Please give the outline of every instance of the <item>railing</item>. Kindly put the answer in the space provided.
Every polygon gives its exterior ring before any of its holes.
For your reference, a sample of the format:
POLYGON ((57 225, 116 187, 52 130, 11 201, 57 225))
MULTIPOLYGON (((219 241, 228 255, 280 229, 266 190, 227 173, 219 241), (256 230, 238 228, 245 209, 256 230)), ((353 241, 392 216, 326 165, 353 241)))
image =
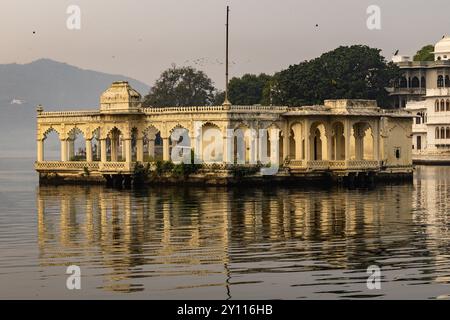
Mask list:
POLYGON ((35 169, 38 170, 84 170, 84 168, 86 168, 92 170, 98 170, 99 168, 99 163, 97 162, 72 161, 64 161, 66 162, 58 161, 45 161, 43 162, 36 162, 35 165, 35 169))
POLYGON ((282 112, 288 111, 288 107, 282 106, 260 106, 256 105, 254 106, 232 106, 228 107, 224 106, 197 106, 175 107, 154 107, 142 108, 143 112, 148 114, 171 113, 183 113, 204 112, 208 112, 213 111, 217 112, 228 111, 247 111, 251 112, 256 111, 282 112))
POLYGON ((330 169, 345 169, 347 165, 345 160, 331 160, 330 162, 329 160, 329 165, 330 169))
POLYGON ((126 171, 130 171, 133 169, 133 165, 132 163, 122 162, 102 162, 101 164, 100 162, 99 169, 101 171, 110 171, 119 172, 126 171))
POLYGON ((100 115, 100 114, 99 110, 84 110, 80 111, 43 111, 37 114, 40 116, 59 116, 57 117, 64 116, 93 116, 100 115))
POLYGON ((74 161, 45 161, 41 162, 35 162, 35 170, 61 171, 82 171, 86 169, 93 171, 105 171, 109 172, 113 171, 115 172, 132 171, 133 169, 134 163, 118 162, 96 162, 74 161))
POLYGON ((302 160, 290 160, 288 161, 287 161, 286 165, 290 167, 304 167, 304 161, 302 160))
POLYGON ((362 169, 377 168, 380 166, 380 162, 379 161, 371 160, 348 160, 347 163, 347 167, 353 169, 360 168, 362 169))
POLYGON ((328 169, 329 167, 329 161, 325 160, 314 160, 312 161, 308 161, 307 163, 307 167, 311 169, 328 169))
POLYGON ((376 169, 380 167, 380 162, 373 160, 314 160, 310 161, 296 160, 290 160, 286 162, 286 166, 293 168, 303 168, 313 170, 340 170, 363 169, 376 169))

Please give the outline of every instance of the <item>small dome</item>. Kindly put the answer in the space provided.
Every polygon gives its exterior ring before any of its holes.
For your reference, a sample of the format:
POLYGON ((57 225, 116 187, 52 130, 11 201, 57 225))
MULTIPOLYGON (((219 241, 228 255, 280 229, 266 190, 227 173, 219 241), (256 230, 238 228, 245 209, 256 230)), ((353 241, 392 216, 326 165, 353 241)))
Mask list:
POLYGON ((450 59, 450 36, 444 36, 440 41, 436 43, 435 48, 434 47, 435 60, 446 60, 450 59))
POLYGON ((137 112, 141 105, 141 95, 135 90, 125 81, 112 82, 114 83, 100 96, 100 108, 102 112, 137 112))

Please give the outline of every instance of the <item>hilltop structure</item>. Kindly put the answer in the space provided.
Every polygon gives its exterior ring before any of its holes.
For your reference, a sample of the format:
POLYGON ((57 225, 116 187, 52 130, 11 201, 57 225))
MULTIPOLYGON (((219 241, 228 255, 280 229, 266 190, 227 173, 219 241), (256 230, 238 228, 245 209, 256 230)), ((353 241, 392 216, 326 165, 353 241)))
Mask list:
MULTIPOLYGON (((194 174, 198 179, 219 181, 224 184, 235 178, 236 167, 257 167, 264 163, 280 168, 272 177, 266 177, 265 181, 282 180, 298 180, 333 177, 338 180, 382 176, 410 176, 412 172, 411 153, 411 129, 412 115, 406 111, 380 109, 373 100, 326 100, 323 105, 296 107, 274 106, 236 106, 232 105, 152 108, 141 108, 141 95, 125 82, 116 82, 100 96, 100 109, 88 111, 45 112, 42 107, 38 107, 37 124, 37 160, 35 167, 42 181, 58 176, 59 181, 129 181, 133 177, 137 164, 148 164, 153 169, 161 161, 169 161, 189 163, 192 149, 195 153, 195 161, 202 163, 201 170, 194 174), (61 161, 45 161, 44 145, 46 138, 50 132, 56 132, 60 140, 61 161), (74 147, 76 139, 85 139, 85 150, 77 154, 74 147)), ((260 171, 252 171, 250 179, 261 177, 260 171)))

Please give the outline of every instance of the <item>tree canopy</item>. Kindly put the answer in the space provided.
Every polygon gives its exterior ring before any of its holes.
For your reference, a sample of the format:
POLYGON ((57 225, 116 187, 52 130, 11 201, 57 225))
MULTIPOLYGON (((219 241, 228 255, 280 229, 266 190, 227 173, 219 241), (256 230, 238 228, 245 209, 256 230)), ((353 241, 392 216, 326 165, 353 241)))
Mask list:
POLYGON ((216 90, 211 79, 203 72, 190 67, 178 67, 172 64, 172 67, 164 71, 150 90, 149 94, 145 96, 143 104, 145 107, 151 106, 155 107, 166 106, 192 106, 211 105, 214 101, 216 90))
POLYGON ((434 61, 434 56, 433 52, 434 50, 434 46, 432 45, 427 45, 423 47, 414 55, 413 60, 416 61, 434 61))
POLYGON ((229 99, 233 104, 242 105, 247 105, 264 104, 263 97, 263 92, 265 87, 269 82, 271 80, 271 76, 262 73, 261 75, 245 74, 240 78, 236 77, 232 78, 229 83, 229 99))
POLYGON ((343 46, 326 53, 315 59, 291 66, 287 69, 276 74, 274 80, 274 103, 288 105, 320 104, 326 99, 338 99, 342 98, 355 99, 376 99, 381 107, 388 103, 388 94, 385 88, 391 85, 400 75, 400 69, 391 62, 387 63, 384 57, 380 54, 381 50, 361 45, 355 45, 348 47, 343 46))

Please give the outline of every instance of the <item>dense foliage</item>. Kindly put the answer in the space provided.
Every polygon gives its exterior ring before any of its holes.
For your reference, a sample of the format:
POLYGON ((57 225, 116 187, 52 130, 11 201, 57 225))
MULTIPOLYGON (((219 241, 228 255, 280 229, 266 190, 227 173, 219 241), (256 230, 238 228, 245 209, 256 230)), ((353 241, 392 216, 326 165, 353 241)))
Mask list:
POLYGON ((203 72, 190 67, 177 67, 174 65, 163 73, 150 90, 149 94, 145 96, 143 105, 148 107, 151 106, 155 107, 168 106, 194 106, 211 105, 214 101, 216 90, 211 79, 203 72))

